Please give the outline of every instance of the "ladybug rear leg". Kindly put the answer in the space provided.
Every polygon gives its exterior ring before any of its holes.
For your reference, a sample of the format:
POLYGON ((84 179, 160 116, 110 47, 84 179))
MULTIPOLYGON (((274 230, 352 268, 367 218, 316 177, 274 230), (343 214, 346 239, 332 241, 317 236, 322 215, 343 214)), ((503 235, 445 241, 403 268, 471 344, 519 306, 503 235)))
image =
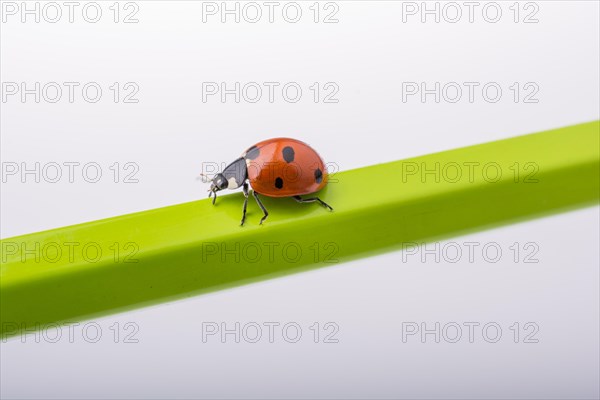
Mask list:
POLYGON ((297 202, 302 203, 318 202, 322 205, 326 207, 331 211, 333 211, 333 208, 319 198, 318 197, 314 197, 305 199, 303 199, 299 196, 293 196, 293 197, 297 202))
POLYGON ((245 221, 246 215, 247 204, 249 195, 248 189, 248 182, 244 182, 243 187, 243 193, 245 197, 244 201, 243 210, 243 214, 241 222, 241 226, 243 226, 245 221))
POLYGON ((264 220, 268 217, 269 213, 268 212, 260 200, 256 191, 253 191, 253 196, 255 197, 256 201, 261 209, 263 211, 264 215, 261 219, 260 224, 262 224, 264 220))

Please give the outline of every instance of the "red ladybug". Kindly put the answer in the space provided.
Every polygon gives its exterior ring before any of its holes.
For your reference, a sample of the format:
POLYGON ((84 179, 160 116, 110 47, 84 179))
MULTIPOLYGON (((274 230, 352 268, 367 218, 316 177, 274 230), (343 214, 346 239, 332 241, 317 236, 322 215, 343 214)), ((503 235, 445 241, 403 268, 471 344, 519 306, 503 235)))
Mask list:
POLYGON ((330 206, 317 197, 301 198, 300 195, 305 195, 319 191, 327 184, 328 176, 324 162, 314 149, 304 142, 289 138, 273 138, 261 142, 247 149, 242 156, 230 164, 212 179, 209 196, 214 195, 213 204, 215 203, 218 191, 225 189, 235 189, 241 186, 245 197, 241 225, 245 223, 249 184, 253 190, 253 195, 264 214, 261 220, 260 225, 267 218, 268 213, 259 198, 259 194, 271 197, 291 197, 300 203, 317 202, 333 211, 330 206))

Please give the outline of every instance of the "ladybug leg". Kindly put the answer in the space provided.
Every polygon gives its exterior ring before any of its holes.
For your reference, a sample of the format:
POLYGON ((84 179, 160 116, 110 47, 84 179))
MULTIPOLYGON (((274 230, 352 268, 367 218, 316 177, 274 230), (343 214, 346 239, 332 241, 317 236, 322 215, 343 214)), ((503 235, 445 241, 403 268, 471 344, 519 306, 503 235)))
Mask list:
POLYGON ((322 205, 326 207, 331 211, 333 211, 333 208, 323 201, 320 198, 316 197, 311 198, 303 199, 299 196, 293 196, 293 197, 297 202, 302 203, 318 202, 322 205))
POLYGON ((262 224, 264 220, 268 217, 269 213, 268 212, 260 200, 256 191, 253 191, 253 196, 255 197, 256 201, 261 209, 263 211, 264 215, 261 219, 260 224, 262 224))
POLYGON ((248 190, 248 183, 246 182, 244 182, 243 187, 243 193, 245 197, 244 201, 243 210, 243 214, 241 222, 241 226, 243 226, 245 221, 246 215, 247 204, 249 195, 248 190))

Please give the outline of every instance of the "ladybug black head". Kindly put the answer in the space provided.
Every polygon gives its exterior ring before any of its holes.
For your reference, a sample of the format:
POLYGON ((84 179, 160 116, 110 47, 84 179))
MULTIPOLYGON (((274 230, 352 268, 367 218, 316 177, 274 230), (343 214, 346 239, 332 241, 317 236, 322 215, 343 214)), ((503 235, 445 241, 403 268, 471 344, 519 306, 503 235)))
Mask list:
POLYGON ((227 188, 228 186, 228 182, 224 175, 222 174, 216 174, 211 183, 211 186, 209 192, 209 198, 214 194, 213 203, 214 205, 217 195, 216 197, 216 192, 227 188))

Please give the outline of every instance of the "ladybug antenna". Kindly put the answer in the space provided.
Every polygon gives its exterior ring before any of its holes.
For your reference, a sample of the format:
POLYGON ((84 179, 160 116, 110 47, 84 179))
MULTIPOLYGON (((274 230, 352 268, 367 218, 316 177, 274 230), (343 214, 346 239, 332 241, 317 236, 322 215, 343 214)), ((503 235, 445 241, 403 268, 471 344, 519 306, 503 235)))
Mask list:
POLYGON ((209 176, 202 173, 201 172, 197 178, 195 179, 200 180, 204 183, 208 183, 212 180, 208 177, 209 176))

